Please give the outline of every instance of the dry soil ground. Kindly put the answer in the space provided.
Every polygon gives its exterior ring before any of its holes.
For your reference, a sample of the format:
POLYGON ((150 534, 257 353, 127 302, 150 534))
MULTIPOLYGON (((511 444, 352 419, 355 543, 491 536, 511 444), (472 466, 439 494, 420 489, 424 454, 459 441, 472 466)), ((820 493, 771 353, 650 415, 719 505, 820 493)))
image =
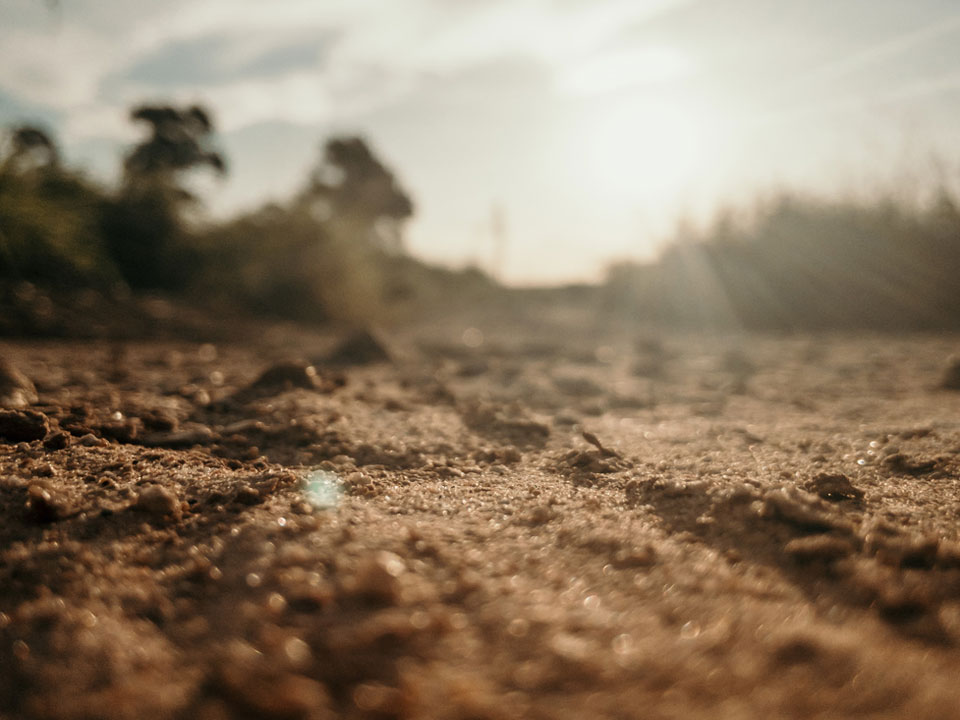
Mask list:
POLYGON ((950 337, 565 339, 559 342, 507 334, 499 340, 459 330, 449 338, 393 338, 392 361, 362 365, 359 349, 331 358, 333 338, 281 336, 245 344, 5 342, 0 355, 34 381, 37 396, 8 367, 5 403, 22 407, 0 413, 0 718, 659 718, 960 717, 960 393, 941 387, 945 369, 960 340, 950 337))

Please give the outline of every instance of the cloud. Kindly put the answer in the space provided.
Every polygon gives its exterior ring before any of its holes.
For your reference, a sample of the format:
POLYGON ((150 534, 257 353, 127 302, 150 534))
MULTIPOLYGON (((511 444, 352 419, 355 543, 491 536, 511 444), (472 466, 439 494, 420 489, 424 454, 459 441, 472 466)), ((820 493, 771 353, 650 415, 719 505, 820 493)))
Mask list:
POLYGON ((172 42, 139 59, 121 72, 109 76, 104 82, 105 88, 130 86, 160 91, 188 86, 214 85, 251 78, 265 78, 320 68, 322 59, 333 40, 332 33, 319 33, 303 38, 277 36, 269 39, 222 35, 206 36, 172 42))
MULTIPOLYGON (((139 0, 76 0, 64 4, 60 21, 20 12, 15 24, 0 28, 0 87, 22 100, 79 116, 68 123, 72 132, 89 133, 104 114, 149 96, 210 97, 211 103, 234 102, 245 122, 259 122, 288 112, 290 120, 339 116, 368 109, 372 104, 394 102, 399 94, 412 90, 424 75, 451 74, 507 56, 529 57, 548 64, 592 51, 628 22, 636 22, 678 4, 681 0, 613 0, 603 3, 540 1, 447 2, 412 0, 401 4, 385 0, 285 0, 266 4, 258 0, 205 0, 156 3, 139 0)), ((116 132, 116 123, 106 123, 103 131, 116 132)))

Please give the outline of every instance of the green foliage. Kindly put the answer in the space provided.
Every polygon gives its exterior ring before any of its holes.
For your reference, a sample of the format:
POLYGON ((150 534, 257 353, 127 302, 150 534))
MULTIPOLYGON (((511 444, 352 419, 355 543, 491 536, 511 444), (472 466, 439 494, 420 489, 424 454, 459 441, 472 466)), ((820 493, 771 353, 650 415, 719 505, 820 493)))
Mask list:
POLYGON ((103 201, 99 214, 99 230, 104 248, 127 284, 135 290, 157 290, 184 291, 198 274, 203 273, 202 260, 191 232, 185 227, 181 213, 181 200, 176 189, 162 185, 144 185, 133 191, 127 189, 103 201))
POLYGON ((301 321, 339 320, 356 321, 373 316, 379 304, 376 259, 369 249, 331 236, 327 226, 300 207, 286 208, 274 205, 209 229, 201 239, 207 270, 203 277, 202 293, 216 296, 223 301, 240 303, 254 310, 301 321))
POLYGON ((413 204, 389 171, 360 137, 338 137, 325 142, 323 154, 304 187, 289 204, 271 206, 208 230, 202 240, 205 261, 204 290, 262 312, 307 321, 330 319, 359 323, 386 316, 388 306, 396 309, 402 290, 395 271, 402 246, 402 223, 413 214, 413 204))
POLYGON ((208 112, 199 106, 142 105, 132 109, 130 119, 146 129, 145 137, 125 155, 121 184, 115 193, 104 192, 61 167, 57 146, 44 130, 27 126, 10 131, 0 173, 0 276, 45 284, 61 282, 83 285, 95 278, 124 281, 133 290, 158 290, 181 293, 304 321, 339 320, 363 323, 413 297, 402 256, 402 223, 412 215, 414 205, 389 170, 360 137, 336 137, 325 143, 321 157, 300 191, 288 204, 276 205, 205 228, 187 220, 197 201, 185 183, 189 174, 205 166, 222 175, 227 168, 223 157, 212 145, 214 126, 208 112))
POLYGON ((60 166, 56 147, 49 135, 41 129, 24 126, 11 132, 4 152, 0 157, 0 279, 59 284, 102 284, 116 280, 116 271, 103 249, 99 233, 98 213, 105 194, 80 175, 67 171, 60 166))
POLYGON ((207 111, 196 105, 181 109, 166 105, 142 105, 131 110, 131 120, 147 127, 147 136, 128 153, 124 161, 123 183, 120 192, 103 204, 100 227, 105 247, 127 283, 135 289, 180 291, 188 288, 203 271, 203 257, 185 220, 186 209, 198 200, 184 187, 185 175, 206 165, 220 174, 225 174, 226 164, 221 154, 212 148, 213 124, 207 111))

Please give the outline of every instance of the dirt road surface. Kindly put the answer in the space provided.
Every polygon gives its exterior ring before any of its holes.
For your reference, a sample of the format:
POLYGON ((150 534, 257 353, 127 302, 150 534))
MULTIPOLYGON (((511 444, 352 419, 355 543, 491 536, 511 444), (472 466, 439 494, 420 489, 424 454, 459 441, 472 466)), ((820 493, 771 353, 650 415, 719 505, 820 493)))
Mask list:
POLYGON ((957 337, 649 338, 543 338, 458 332, 389 337, 386 361, 368 343, 335 352, 336 337, 284 335, 238 344, 4 342, 0 444, 0 718, 198 718, 455 718, 960 718, 960 392, 942 386, 957 337))

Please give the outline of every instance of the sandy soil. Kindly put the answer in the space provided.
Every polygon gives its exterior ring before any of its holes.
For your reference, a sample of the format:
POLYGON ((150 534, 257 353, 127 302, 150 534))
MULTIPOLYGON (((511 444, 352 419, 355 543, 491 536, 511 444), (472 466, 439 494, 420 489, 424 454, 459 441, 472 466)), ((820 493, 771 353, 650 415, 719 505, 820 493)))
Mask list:
POLYGON ((496 337, 454 333, 390 338, 391 361, 362 364, 363 348, 330 355, 337 337, 278 335, 247 344, 7 342, 0 349, 7 366, 0 387, 8 409, 0 417, 0 718, 661 718, 960 717, 960 393, 940 386, 959 338, 538 338, 527 332, 496 337))

